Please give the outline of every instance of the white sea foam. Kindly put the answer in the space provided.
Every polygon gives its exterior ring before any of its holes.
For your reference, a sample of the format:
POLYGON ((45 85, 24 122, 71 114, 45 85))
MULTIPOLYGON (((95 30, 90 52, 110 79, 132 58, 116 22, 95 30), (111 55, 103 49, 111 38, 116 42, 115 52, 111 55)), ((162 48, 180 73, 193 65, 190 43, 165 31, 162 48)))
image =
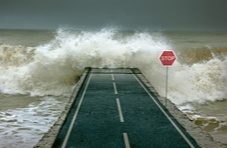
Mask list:
MULTIPOLYGON (((48 43, 37 47, 31 48, 19 46, 0 45, 0 90, 2 93, 15 94, 26 94, 42 96, 49 95, 69 95, 72 87, 77 78, 85 67, 138 67, 154 86, 161 95, 164 95, 165 87, 165 67, 162 66, 159 60, 159 56, 163 50, 172 49, 172 45, 168 38, 163 35, 147 32, 120 33, 118 30, 103 30, 95 32, 71 32, 67 30, 58 29, 55 39, 48 43)), ((182 104, 188 102, 199 102, 214 101, 218 99, 223 99, 227 98, 227 94, 225 89, 227 86, 227 70, 226 66, 227 62, 227 56, 225 59, 213 58, 205 62, 188 65, 176 61, 174 65, 169 68, 169 79, 168 98, 176 104, 182 104)))
POLYGON ((36 99, 36 101, 32 103, 27 107, 23 108, 10 109, 0 112, 0 142, 1 142, 0 146, 1 148, 12 147, 24 148, 25 147, 30 147, 34 146, 37 142, 43 135, 45 133, 46 133, 56 120, 60 114, 65 104, 61 100, 56 98, 57 97, 44 97, 42 98, 36 99))

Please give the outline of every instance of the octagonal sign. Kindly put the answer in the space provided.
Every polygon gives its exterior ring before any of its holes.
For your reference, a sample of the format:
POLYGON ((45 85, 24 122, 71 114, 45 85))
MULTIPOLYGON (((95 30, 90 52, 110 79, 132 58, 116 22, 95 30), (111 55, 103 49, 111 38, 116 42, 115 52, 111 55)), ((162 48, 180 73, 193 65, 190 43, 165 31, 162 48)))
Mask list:
POLYGON ((176 59, 176 57, 173 51, 171 50, 165 50, 165 52, 164 50, 159 58, 161 62, 164 66, 172 66, 172 65, 176 59))

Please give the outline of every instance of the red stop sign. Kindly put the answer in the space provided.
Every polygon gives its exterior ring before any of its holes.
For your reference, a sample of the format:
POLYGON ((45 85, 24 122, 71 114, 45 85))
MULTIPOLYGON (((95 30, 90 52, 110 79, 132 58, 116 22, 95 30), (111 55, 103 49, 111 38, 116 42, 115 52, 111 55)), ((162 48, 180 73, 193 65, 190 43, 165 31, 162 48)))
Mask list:
POLYGON ((166 66, 171 66, 174 62, 176 59, 176 57, 173 51, 171 50, 166 50, 165 52, 164 50, 159 58, 163 65, 166 66))

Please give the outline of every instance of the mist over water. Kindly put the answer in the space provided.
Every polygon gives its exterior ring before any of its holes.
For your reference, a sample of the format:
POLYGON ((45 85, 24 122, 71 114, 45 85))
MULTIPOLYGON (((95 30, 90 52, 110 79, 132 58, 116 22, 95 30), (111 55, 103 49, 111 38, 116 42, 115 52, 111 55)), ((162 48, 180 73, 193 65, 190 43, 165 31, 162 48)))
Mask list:
MULTIPOLYGON (((224 34, 214 36, 205 34, 185 34, 145 31, 126 31, 114 29, 103 29, 99 31, 81 31, 58 29, 53 37, 48 42, 44 42, 36 36, 37 42, 36 46, 30 47, 25 43, 21 45, 9 45, 0 40, 4 44, 0 44, 0 93, 14 96, 20 94, 39 98, 44 107, 43 110, 54 111, 45 100, 51 100, 59 105, 58 99, 52 98, 66 98, 70 96, 72 89, 85 67, 108 68, 127 67, 138 67, 159 93, 163 97, 165 93, 165 69, 159 60, 159 56, 163 50, 173 50, 177 56, 177 59, 173 66, 169 68, 169 79, 168 98, 174 103, 191 118, 207 118, 211 116, 203 114, 201 110, 196 110, 203 104, 211 104, 220 100, 226 103, 227 95, 226 91, 227 85, 227 45, 223 42, 219 42, 227 36, 224 34)), ((215 121, 222 122, 222 127, 226 126, 227 120, 225 115, 218 116, 219 112, 216 113, 215 121)), ((15 105, 15 110, 7 112, 13 114, 18 112, 15 105)), ((49 122, 54 123, 55 118, 49 122)), ((24 112, 28 109, 33 107, 27 107, 24 112)), ((31 43, 35 46, 35 41, 31 43)), ((32 32, 30 36, 35 35, 32 32)), ((4 117, 4 113, 0 114, 4 117)), ((59 115, 56 112, 55 116, 59 115)))
POLYGON ((0 49, 1 61, 0 65, 1 71, 0 81, 1 81, 0 91, 3 93, 14 94, 25 94, 41 96, 48 95, 53 95, 57 96, 70 94, 71 88, 78 78, 82 71, 86 67, 96 67, 100 68, 107 67, 113 68, 118 67, 136 67, 140 69, 155 87, 162 96, 165 86, 165 68, 160 64, 159 57, 163 50, 174 50, 179 59, 175 63, 170 69, 169 98, 176 104, 180 104, 188 102, 200 102, 213 101, 227 98, 225 89, 227 85, 226 74, 227 52, 227 48, 223 47, 218 49, 210 47, 204 47, 192 49, 174 49, 174 45, 166 36, 160 33, 142 32, 133 32, 128 31, 122 32, 115 30, 108 30, 104 29, 96 32, 72 32, 68 30, 59 29, 54 39, 46 44, 34 47, 13 46, 2 44, 0 49))

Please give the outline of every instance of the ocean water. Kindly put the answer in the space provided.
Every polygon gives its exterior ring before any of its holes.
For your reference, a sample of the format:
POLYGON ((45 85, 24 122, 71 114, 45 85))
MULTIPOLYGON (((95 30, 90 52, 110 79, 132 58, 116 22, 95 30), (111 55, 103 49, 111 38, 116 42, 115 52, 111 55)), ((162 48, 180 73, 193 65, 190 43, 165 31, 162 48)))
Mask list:
POLYGON ((118 67, 138 67, 146 77, 154 86, 161 96, 165 96, 165 69, 159 60, 159 56, 163 50, 174 50, 177 59, 173 66, 169 67, 169 79, 168 98, 196 124, 200 126, 210 133, 215 140, 227 144, 227 114, 226 110, 227 104, 227 33, 221 32, 163 31, 135 31, 129 30, 107 29, 92 31, 79 31, 67 29, 60 29, 56 30, 0 30, 0 147, 33 147, 43 135, 53 124, 63 109, 68 100, 73 88, 82 72, 85 67, 109 67, 113 68, 118 67))

